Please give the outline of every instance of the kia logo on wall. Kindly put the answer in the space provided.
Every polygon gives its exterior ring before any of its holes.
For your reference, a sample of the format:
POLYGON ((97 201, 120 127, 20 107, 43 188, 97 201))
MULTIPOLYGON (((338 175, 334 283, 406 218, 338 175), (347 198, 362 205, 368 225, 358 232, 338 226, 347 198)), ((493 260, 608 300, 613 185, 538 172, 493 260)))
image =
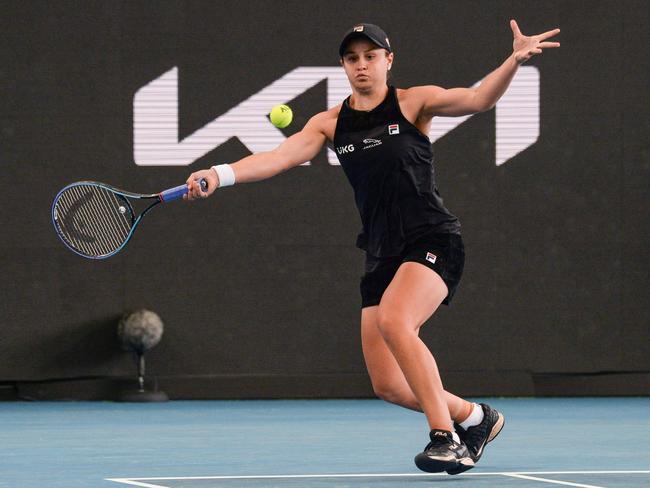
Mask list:
MULTIPOLYGON (((183 139, 179 141, 178 67, 173 68, 136 91, 133 103, 134 127, 134 161, 139 166, 187 166, 235 136, 253 153, 272 150, 285 140, 284 134, 271 123, 267 116, 271 107, 290 101, 322 81, 327 79, 327 108, 331 108, 342 102, 351 92, 347 78, 341 67, 298 67, 221 115, 183 139)), ((495 107, 495 164, 501 165, 535 143, 539 135, 539 73, 536 67, 520 67, 509 88, 495 107)), ((467 120, 471 115, 458 117, 434 117, 428 136, 432 143, 467 120)), ((339 165, 335 152, 327 148, 328 160, 331 165, 339 165)))

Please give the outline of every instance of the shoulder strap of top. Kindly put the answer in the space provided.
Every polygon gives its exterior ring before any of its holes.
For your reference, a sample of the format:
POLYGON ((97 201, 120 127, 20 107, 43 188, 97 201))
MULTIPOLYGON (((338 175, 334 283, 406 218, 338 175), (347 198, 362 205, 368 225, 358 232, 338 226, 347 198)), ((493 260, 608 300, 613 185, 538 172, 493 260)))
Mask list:
POLYGON ((397 89, 395 86, 389 85, 388 101, 387 105, 389 105, 391 109, 399 113, 401 113, 401 112, 397 95, 397 89))

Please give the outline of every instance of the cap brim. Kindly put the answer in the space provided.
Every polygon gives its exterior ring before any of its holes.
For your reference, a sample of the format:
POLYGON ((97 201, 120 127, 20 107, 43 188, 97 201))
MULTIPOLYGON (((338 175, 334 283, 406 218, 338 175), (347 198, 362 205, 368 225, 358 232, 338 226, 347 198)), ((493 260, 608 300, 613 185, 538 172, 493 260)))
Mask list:
POLYGON ((339 53, 342 58, 345 53, 347 46, 352 39, 362 38, 368 40, 377 46, 377 48, 386 49, 390 52, 390 50, 383 46, 381 42, 368 34, 364 32, 351 32, 347 35, 346 35, 340 45, 339 53))

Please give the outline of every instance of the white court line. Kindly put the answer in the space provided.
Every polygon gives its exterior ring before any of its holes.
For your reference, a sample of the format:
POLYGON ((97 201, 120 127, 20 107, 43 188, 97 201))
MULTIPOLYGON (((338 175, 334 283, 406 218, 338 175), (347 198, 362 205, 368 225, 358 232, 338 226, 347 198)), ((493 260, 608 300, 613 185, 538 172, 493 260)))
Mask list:
MULTIPOLYGON (((164 486, 147 483, 143 483, 138 481, 134 481, 133 479, 123 479, 118 478, 114 479, 107 479, 105 480, 129 485, 142 487, 147 488, 169 488, 164 486)), ((169 478, 164 478, 167 479, 171 479, 169 478)))
POLYGON ((505 476, 522 479, 537 481, 554 484, 577 487, 582 488, 605 488, 605 487, 593 485, 583 484, 565 481, 557 480, 553 480, 545 478, 536 477, 519 474, 503 474, 505 476))
MULTIPOLYGON (((358 477, 407 477, 430 476, 447 476, 447 473, 357 473, 341 474, 333 473, 331 474, 295 474, 273 475, 230 475, 208 476, 178 477, 149 477, 127 478, 111 478, 106 480, 139 480, 144 481, 167 480, 190 480, 213 479, 265 479, 288 478, 327 478, 332 477, 336 478, 345 477, 353 478, 358 477)), ((498 472, 473 472, 465 473, 456 476, 498 476, 518 474, 529 475, 581 474, 650 474, 650 470, 591 470, 587 471, 532 471, 498 472)))
MULTIPOLYGON (((282 475, 236 475, 177 477, 117 478, 105 478, 109 481, 145 488, 169 488, 164 486, 148 483, 146 481, 183 480, 227 480, 250 479, 292 479, 347 478, 416 477, 449 476, 445 473, 372 473, 356 474, 304 474, 282 475)), ((650 474, 650 470, 597 470, 593 471, 536 471, 514 472, 480 472, 464 473, 454 477, 498 476, 504 476, 524 478, 528 475, 552 475, 575 474, 650 474)), ((535 478, 536 481, 580 487, 595 488, 603 488, 589 485, 539 478, 535 478)))

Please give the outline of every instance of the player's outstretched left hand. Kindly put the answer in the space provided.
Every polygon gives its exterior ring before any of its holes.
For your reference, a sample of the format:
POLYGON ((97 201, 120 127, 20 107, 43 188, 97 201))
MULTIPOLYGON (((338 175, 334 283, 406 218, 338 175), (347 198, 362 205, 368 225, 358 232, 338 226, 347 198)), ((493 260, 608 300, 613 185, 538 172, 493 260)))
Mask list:
POLYGON ((543 49, 548 48, 555 48, 560 47, 560 42, 549 42, 545 40, 559 34, 561 29, 557 28, 537 35, 530 36, 526 36, 522 34, 514 18, 510 23, 513 34, 513 49, 516 62, 521 64, 528 60, 533 56, 537 54, 541 54, 543 49))

